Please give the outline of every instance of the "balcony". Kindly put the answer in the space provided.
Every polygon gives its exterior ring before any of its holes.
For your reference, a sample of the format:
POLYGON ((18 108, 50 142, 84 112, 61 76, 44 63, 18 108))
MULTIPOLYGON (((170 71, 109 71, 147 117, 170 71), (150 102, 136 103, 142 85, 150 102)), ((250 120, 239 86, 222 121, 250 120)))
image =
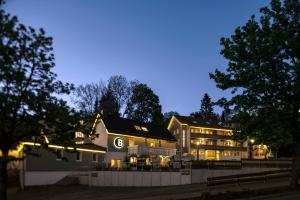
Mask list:
MULTIPOLYGON (((226 150, 241 151, 247 151, 247 147, 239 146, 227 146, 211 145, 199 145, 199 149, 212 150, 226 150)), ((195 149, 198 148, 196 144, 191 144, 191 147, 195 149)))
POLYGON ((137 145, 133 145, 135 146, 128 147, 128 154, 130 155, 134 154, 141 155, 149 155, 151 156, 155 155, 170 156, 176 155, 176 149, 167 148, 159 147, 148 147, 137 145))
POLYGON ((231 136, 227 136, 215 134, 211 134, 197 133, 191 133, 190 135, 191 139, 203 138, 216 139, 233 139, 233 137, 231 136))

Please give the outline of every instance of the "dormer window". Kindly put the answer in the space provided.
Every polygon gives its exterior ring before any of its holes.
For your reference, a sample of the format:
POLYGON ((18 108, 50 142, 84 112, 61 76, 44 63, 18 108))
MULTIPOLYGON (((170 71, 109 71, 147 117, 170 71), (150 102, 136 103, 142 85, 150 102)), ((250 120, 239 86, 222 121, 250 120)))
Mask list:
POLYGON ((149 130, 145 127, 141 127, 143 131, 149 132, 147 131, 149 130))
POLYGON ((148 131, 147 127, 135 125, 136 126, 134 126, 136 130, 148 132, 148 131))
POLYGON ((84 142, 84 134, 81 132, 75 132, 75 143, 78 144, 83 144, 84 142))

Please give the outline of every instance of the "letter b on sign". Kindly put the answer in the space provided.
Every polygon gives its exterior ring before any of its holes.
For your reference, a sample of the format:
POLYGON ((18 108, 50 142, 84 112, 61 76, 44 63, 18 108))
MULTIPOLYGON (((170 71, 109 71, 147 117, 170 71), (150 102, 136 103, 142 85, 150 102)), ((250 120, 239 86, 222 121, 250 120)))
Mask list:
POLYGON ((117 136, 114 140, 114 146, 119 149, 123 148, 124 144, 124 142, 122 138, 118 137, 117 136))

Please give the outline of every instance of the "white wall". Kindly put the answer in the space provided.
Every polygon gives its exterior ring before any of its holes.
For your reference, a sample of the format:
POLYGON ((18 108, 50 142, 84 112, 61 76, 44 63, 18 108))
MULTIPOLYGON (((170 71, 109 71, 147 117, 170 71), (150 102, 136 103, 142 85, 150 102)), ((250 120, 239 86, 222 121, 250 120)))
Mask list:
POLYGON ((102 118, 99 123, 96 126, 96 134, 98 134, 98 137, 93 140, 93 143, 100 146, 107 148, 108 137, 107 130, 104 124, 102 118))
POLYGON ((138 187, 165 186, 178 185, 191 184, 191 174, 185 175, 180 172, 151 172, 129 171, 95 171, 89 173, 89 176, 82 176, 78 179, 80 179, 80 184, 86 185, 87 182, 89 186, 121 186, 125 187, 129 186, 138 187))
POLYGON ((36 171, 32 172, 25 172, 24 179, 25 177, 25 186, 32 186, 45 185, 49 185, 54 184, 63 178, 71 173, 70 171, 36 171))
POLYGON ((270 171, 279 170, 279 168, 247 168, 245 167, 241 169, 192 169, 192 183, 203 183, 207 182, 207 178, 210 177, 226 176, 229 175, 242 174, 253 173, 270 171))

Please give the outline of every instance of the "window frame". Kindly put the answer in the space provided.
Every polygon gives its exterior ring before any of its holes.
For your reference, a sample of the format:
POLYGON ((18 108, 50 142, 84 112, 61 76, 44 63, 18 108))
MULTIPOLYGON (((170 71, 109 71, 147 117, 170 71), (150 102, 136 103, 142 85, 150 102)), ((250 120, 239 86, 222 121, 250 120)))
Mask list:
POLYGON ((92 153, 92 162, 98 162, 98 154, 96 153, 92 153), (94 161, 94 155, 96 156, 95 159, 96 158, 94 161))
POLYGON ((61 161, 63 157, 63 153, 64 154, 62 149, 56 149, 56 159, 57 161, 61 161), (59 155, 60 155, 60 156, 59 157, 59 155))
POLYGON ((82 162, 82 152, 78 151, 77 151, 75 155, 75 161, 78 162, 82 162), (79 153, 79 159, 77 159, 78 157, 77 156, 79 153))

